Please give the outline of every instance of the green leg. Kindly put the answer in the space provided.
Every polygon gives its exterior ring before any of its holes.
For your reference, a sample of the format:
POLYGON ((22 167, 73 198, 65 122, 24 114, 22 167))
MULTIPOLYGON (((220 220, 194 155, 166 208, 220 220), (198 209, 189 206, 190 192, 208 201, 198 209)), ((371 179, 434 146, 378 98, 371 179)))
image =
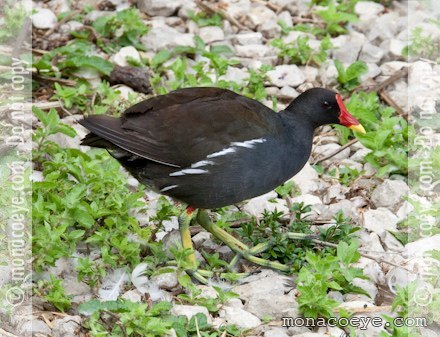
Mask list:
POLYGON ((186 272, 191 276, 195 278, 200 282, 204 284, 208 284, 208 280, 197 271, 197 267, 196 258, 191 238, 190 230, 189 228, 191 221, 195 214, 192 208, 188 207, 180 214, 179 219, 179 227, 181 238, 183 248, 192 250, 191 254, 187 258, 191 269, 187 269, 186 272))
MULTIPOLYGON (((209 218, 208 214, 203 210, 198 211, 197 219, 198 223, 206 230, 212 234, 218 239, 223 242, 233 250, 237 255, 241 256, 251 262, 267 267, 274 269, 280 270, 286 272, 290 271, 290 267, 277 262, 266 260, 252 255, 266 250, 271 246, 268 244, 264 244, 258 245, 251 249, 246 245, 219 227, 213 224, 209 218)), ((233 259, 234 263, 236 263, 236 259, 233 259)))

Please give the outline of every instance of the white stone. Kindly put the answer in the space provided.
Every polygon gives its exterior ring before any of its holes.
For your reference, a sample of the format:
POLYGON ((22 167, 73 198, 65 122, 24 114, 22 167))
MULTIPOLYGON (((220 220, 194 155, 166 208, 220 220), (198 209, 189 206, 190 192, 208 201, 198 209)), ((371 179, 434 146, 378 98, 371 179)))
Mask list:
POLYGON ((271 39, 276 37, 280 35, 281 31, 281 28, 275 20, 268 20, 261 25, 260 28, 261 33, 268 39, 271 39))
POLYGON ((316 79, 318 75, 319 71, 319 69, 311 66, 299 66, 300 70, 304 73, 306 80, 306 82, 314 82, 316 79))
POLYGON ((384 53, 383 49, 376 46, 368 42, 366 42, 362 47, 361 54, 360 52, 359 60, 361 60, 367 63, 375 63, 373 64, 380 62, 384 55, 384 53))
POLYGON ((319 176, 315 169, 312 168, 309 163, 306 163, 302 170, 298 173, 292 178, 289 180, 294 182, 296 186, 300 189, 302 194, 307 194, 314 191, 318 188, 318 184, 319 176))
POLYGON ((56 319, 52 321, 52 337, 72 337, 77 336, 79 331, 81 328, 81 321, 82 321, 80 316, 67 316, 60 319, 56 319))
POLYGON ((378 293, 378 290, 375 284, 372 282, 371 281, 359 278, 354 278, 350 283, 361 288, 369 294, 370 298, 374 301, 378 293))
POLYGON ((299 31, 293 30, 294 31, 290 31, 287 36, 283 37, 282 39, 285 44, 287 44, 291 43, 296 44, 296 41, 301 37, 307 37, 310 39, 315 37, 311 34, 299 31))
POLYGON ((239 84, 242 84, 245 80, 249 78, 249 74, 246 68, 241 68, 230 66, 229 66, 225 74, 219 77, 221 78, 218 79, 223 80, 235 82, 239 84))
POLYGON ((292 27, 293 25, 292 17, 290 13, 287 11, 283 11, 279 14, 278 15, 278 19, 283 21, 287 27, 292 27))
POLYGON ((403 49, 407 46, 407 43, 398 39, 394 38, 391 39, 383 41, 380 45, 380 49, 390 56, 393 57, 402 57, 402 53, 403 49))
POLYGON ((355 8, 355 13, 359 15, 360 16, 366 16, 364 17, 372 16, 376 16, 384 11, 384 7, 382 4, 373 2, 371 1, 360 1, 356 3, 355 8))
POLYGON ((322 83, 328 85, 333 85, 337 83, 338 73, 336 66, 335 66, 333 61, 325 61, 321 66, 319 70, 319 75, 322 83))
POLYGON ((337 49, 333 51, 333 55, 334 59, 337 59, 343 63, 347 63, 350 64, 356 61, 362 48, 364 44, 366 39, 364 35, 358 32, 352 31, 349 36, 345 44, 342 48, 337 49))
POLYGON ((209 298, 213 299, 218 298, 218 294, 217 292, 213 287, 204 285, 199 285, 195 286, 202 292, 198 295, 198 298, 209 298))
POLYGON ((225 36, 223 31, 220 27, 214 26, 206 26, 199 29, 199 35, 204 42, 208 44, 216 41, 220 41, 224 40, 225 36))
POLYGON ((399 21, 400 18, 398 14, 394 12, 389 12, 377 18, 374 23, 371 30, 368 32, 367 37, 370 42, 376 39, 380 39, 382 41, 393 38, 396 35, 400 28, 399 21))
POLYGON ((249 19, 252 26, 255 27, 263 24, 269 21, 274 21, 275 23, 277 18, 275 13, 267 7, 263 5, 258 5, 260 6, 255 6, 251 8, 250 12, 247 15, 249 19))
MULTIPOLYGON (((332 143, 323 145, 316 146, 313 150, 313 152, 316 156, 318 158, 324 157, 336 151, 341 148, 341 145, 335 143, 332 143)), ((338 162, 344 159, 348 158, 348 157, 350 153, 350 148, 346 148, 328 160, 335 162, 338 162)))
POLYGON ((151 16, 170 16, 177 11, 177 10, 182 4, 182 0, 169 0, 165 1, 161 0, 138 0, 137 2, 139 10, 151 16))
POLYGON ((299 316, 298 305, 296 301, 295 302, 295 297, 290 294, 282 295, 277 295, 273 294, 269 296, 265 294, 259 294, 249 298, 245 305, 245 310, 255 315, 262 320, 265 317, 271 317, 274 319, 280 319, 286 316, 285 312, 289 311, 290 315, 288 316, 299 316))
POLYGON ((288 86, 295 87, 305 82, 305 77, 302 71, 295 65, 280 65, 275 67, 275 69, 267 72, 267 75, 271 84, 279 87, 288 86))
MULTIPOLYGON (((375 261, 368 258, 362 257, 357 261, 357 262, 353 264, 353 267, 362 269, 365 276, 367 276, 370 280, 376 284, 384 284, 386 281, 384 273, 380 265, 375 261)), ((383 252, 379 254, 372 254, 380 257, 383 256, 383 252)))
POLYGON ((44 321, 36 319, 32 319, 25 322, 19 326, 16 332, 20 335, 23 336, 37 336, 41 335, 46 336, 50 336, 52 335, 52 331, 49 327, 44 321))
POLYGON ((387 251, 391 251, 398 252, 403 251, 404 247, 400 241, 395 238, 395 236, 388 232, 385 232, 383 237, 382 240, 384 244, 384 245, 387 249, 387 251))
POLYGON ((268 46, 260 44, 249 44, 247 45, 236 45, 235 47, 237 55, 238 56, 248 58, 262 58, 270 54, 270 49, 268 46))
POLYGON ((328 205, 321 213, 321 217, 325 219, 329 219, 335 216, 338 212, 342 211, 343 215, 350 218, 357 222, 358 214, 356 207, 351 201, 345 199, 336 203, 328 205))
POLYGON ((55 27, 58 21, 56 16, 50 9, 42 8, 34 8, 35 13, 31 16, 32 23, 35 28, 42 29, 50 29, 55 27))
POLYGON ((178 284, 178 277, 177 272, 173 271, 174 272, 168 272, 155 275, 151 276, 151 281, 155 283, 159 288, 164 289, 171 289, 175 288, 178 284))
POLYGON ((384 63, 380 66, 381 72, 382 70, 382 75, 389 76, 393 75, 396 72, 402 69, 403 68, 408 66, 408 64, 407 62, 399 61, 391 61, 389 62, 384 63))
POLYGON ((372 152, 373 151, 367 148, 363 148, 365 149, 360 149, 355 152, 354 153, 350 158, 352 160, 358 162, 363 162, 365 157, 367 154, 372 152))
POLYGON ((376 207, 385 207, 393 211, 397 211, 399 207, 402 203, 404 201, 403 198, 408 195, 409 191, 408 185, 404 181, 398 180, 389 180, 387 179, 380 185, 374 190, 371 196, 371 200, 376 207))
POLYGON ((322 202, 320 198, 318 196, 310 194, 305 194, 300 196, 292 198, 291 201, 293 203, 300 203, 302 202, 307 205, 313 205, 322 204, 322 202))
POLYGON ((230 299, 223 305, 226 306, 240 308, 244 308, 244 304, 242 302, 239 298, 232 298, 230 299))
POLYGON ((234 36, 235 41, 239 44, 242 45, 247 45, 262 44, 262 40, 263 36, 260 32, 244 32, 246 33, 241 33, 234 36))
POLYGON ((223 2, 226 4, 226 10, 228 14, 235 18, 239 18, 248 15, 249 12, 251 8, 251 4, 250 0, 227 0, 223 2))
POLYGON ((198 248, 202 245, 204 241, 211 239, 211 235, 209 232, 203 231, 202 231, 193 236, 192 239, 193 242, 195 247, 198 248))
POLYGON ((379 67, 376 63, 367 63, 368 71, 364 74, 361 75, 361 82, 367 81, 369 79, 374 78, 380 75, 381 71, 379 67))
POLYGON ((373 210, 371 209, 363 213, 363 226, 367 229, 378 234, 381 238, 384 235, 385 231, 397 231, 397 224, 398 218, 388 209, 383 207, 373 210))
POLYGON ((278 327, 271 327, 271 329, 266 331, 265 330, 264 337, 289 337, 289 335, 287 333, 287 329, 278 327))
POLYGON ((270 212, 274 211, 275 209, 284 213, 288 213, 289 210, 286 204, 285 200, 279 199, 278 200, 276 192, 272 191, 266 194, 250 199, 243 207, 243 211, 244 211, 253 216, 258 217, 266 210, 270 212))
POLYGON ((133 289, 126 292, 120 297, 123 299, 124 299, 128 300, 132 302, 141 303, 142 301, 142 295, 137 289, 133 289))
POLYGON ((333 203, 337 201, 345 199, 345 195, 348 191, 349 189, 345 186, 340 185, 342 184, 337 183, 332 185, 327 189, 327 190, 323 197, 323 203, 328 204, 333 203))
POLYGON ((289 86, 284 86, 284 88, 283 86, 279 92, 279 95, 284 98, 293 99, 299 96, 301 94, 298 92, 293 88, 289 86))
POLYGON ((340 35, 338 36, 330 39, 330 40, 333 46, 333 48, 338 49, 343 48, 345 44, 346 44, 348 39, 348 35, 340 35))
POLYGON ((250 329, 254 328, 258 326, 262 323, 260 319, 254 315, 240 308, 236 308, 224 306, 219 312, 219 316, 227 321, 227 323, 231 325, 233 324, 240 328, 245 329, 250 329))
POLYGON ((206 307, 194 305, 195 306, 189 305, 174 305, 170 312, 172 315, 177 316, 182 316, 180 315, 186 316, 189 321, 193 316, 194 316, 199 313, 201 313, 205 315, 207 319, 208 324, 212 324, 212 318, 209 313, 206 307))
POLYGON ((154 27, 150 30, 148 34, 144 35, 141 39, 142 44, 147 48, 154 51, 158 51, 164 49, 172 48, 178 46, 189 46, 194 47, 194 34, 188 33, 181 33, 177 30, 173 28, 163 24, 154 27))
POLYGON ((287 277, 276 272, 272 270, 267 269, 263 269, 260 273, 255 275, 251 275, 241 280, 244 284, 239 285, 232 288, 232 291, 240 295, 240 299, 247 301, 251 298, 255 296, 264 295, 268 296, 277 295, 284 295, 286 291, 290 288, 286 285, 287 277))
POLYGON ((129 66, 130 64, 131 63, 127 62, 127 58, 129 59, 133 59, 136 61, 140 62, 141 58, 139 52, 132 46, 122 47, 116 54, 115 53, 111 59, 116 65, 123 67, 129 66))
POLYGON ((429 237, 423 238, 413 242, 409 243, 405 246, 406 249, 405 254, 410 257, 419 256, 417 257, 423 256, 425 252, 432 250, 440 250, 440 234, 436 234, 436 235, 429 237))

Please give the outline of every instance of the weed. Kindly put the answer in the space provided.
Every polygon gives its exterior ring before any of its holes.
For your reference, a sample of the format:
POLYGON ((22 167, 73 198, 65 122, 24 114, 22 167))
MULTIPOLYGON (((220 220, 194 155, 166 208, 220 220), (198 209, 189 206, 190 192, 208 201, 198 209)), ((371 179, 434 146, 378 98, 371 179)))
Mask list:
POLYGON ((214 15, 208 15, 203 12, 200 12, 196 13, 193 11, 189 11, 188 13, 188 17, 193 21, 200 27, 211 26, 217 26, 221 27, 222 25, 222 17, 217 13, 212 14, 214 15))
POLYGON ((291 63, 303 65, 304 64, 315 63, 313 64, 319 65, 323 63, 328 57, 328 51, 332 46, 329 37, 324 38, 321 42, 319 51, 315 51, 314 49, 310 47, 308 43, 309 37, 305 36, 301 36, 293 43, 285 44, 281 38, 272 41, 272 45, 280 50, 278 56, 281 58, 286 58, 291 63))
POLYGON ((139 42, 141 37, 147 33, 149 29, 141 19, 138 10, 133 8, 120 11, 113 15, 105 16, 98 18, 93 24, 94 28, 100 36, 97 42, 98 46, 106 51, 111 51, 126 46, 133 46, 139 50, 145 50, 145 47, 139 42), (103 39, 111 40, 110 44, 103 39))
POLYGON ((354 6, 357 0, 352 0, 347 3, 343 3, 336 5, 334 1, 332 0, 327 3, 327 9, 323 10, 319 10, 315 12, 324 22, 325 26, 324 31, 329 34, 333 36, 346 33, 347 31, 345 27, 346 23, 353 23, 358 21, 357 15, 353 14, 352 15, 354 6))
POLYGON ((55 278, 55 276, 51 275, 49 280, 45 280, 47 281, 42 280, 38 281, 37 289, 35 291, 37 295, 41 296, 47 300, 47 301, 53 305, 59 310, 63 312, 67 310, 71 307, 71 296, 66 295, 64 287, 62 285, 63 280, 55 278))
POLYGON ((345 69, 342 63, 338 60, 334 60, 335 66, 338 72, 338 77, 337 79, 340 85, 341 89, 349 91, 353 90, 356 87, 360 84, 360 77, 368 71, 368 66, 362 61, 356 61, 350 65, 345 69))
MULTIPOLYGON (((373 166, 378 169, 378 176, 382 177, 388 174, 395 173, 406 175, 408 171, 408 163, 407 159, 408 153, 407 147, 408 137, 408 124, 404 118, 395 115, 394 109, 380 104, 379 99, 376 93, 369 93, 361 92, 353 94, 347 106, 348 110, 353 112, 353 115, 359 119, 361 123, 366 129, 367 133, 363 134, 356 133, 356 136, 363 145, 372 150, 364 159, 373 166)), ((341 133, 343 143, 347 141, 349 133, 338 126, 337 128, 341 133)))
POLYGON ((434 39, 428 34, 424 34, 422 28, 416 27, 411 33, 410 39, 410 44, 402 50, 402 55, 405 57, 413 56, 412 57, 424 58, 432 60, 438 63, 440 62, 440 55, 439 51, 440 45, 440 39, 434 39))
POLYGON ((364 290, 352 285, 351 282, 354 278, 364 278, 361 268, 350 267, 351 264, 359 260, 360 255, 357 251, 358 247, 358 243, 353 241, 350 245, 343 241, 338 244, 336 256, 328 255, 322 256, 307 251, 305 258, 307 265, 301 269, 296 280, 297 288, 299 293, 298 300, 299 307, 304 316, 308 317, 317 318, 318 316, 329 317, 333 316, 333 309, 340 303, 327 297, 327 291, 334 290, 344 292, 354 292, 366 294, 364 290))
POLYGON ((23 26, 25 19, 28 15, 23 5, 18 5, 14 7, 11 7, 7 5, 3 8, 2 19, 3 19, 0 25, 0 43, 8 42, 11 38, 16 37, 18 33, 23 26))

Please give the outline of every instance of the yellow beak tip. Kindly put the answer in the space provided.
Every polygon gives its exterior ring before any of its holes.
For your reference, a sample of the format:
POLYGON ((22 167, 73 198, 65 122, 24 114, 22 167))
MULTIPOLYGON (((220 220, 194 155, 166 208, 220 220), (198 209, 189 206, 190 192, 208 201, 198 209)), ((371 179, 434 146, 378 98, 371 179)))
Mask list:
POLYGON ((356 132, 363 133, 361 134, 366 134, 366 132, 364 128, 361 124, 355 124, 357 125, 353 125, 349 126, 349 128, 356 132))

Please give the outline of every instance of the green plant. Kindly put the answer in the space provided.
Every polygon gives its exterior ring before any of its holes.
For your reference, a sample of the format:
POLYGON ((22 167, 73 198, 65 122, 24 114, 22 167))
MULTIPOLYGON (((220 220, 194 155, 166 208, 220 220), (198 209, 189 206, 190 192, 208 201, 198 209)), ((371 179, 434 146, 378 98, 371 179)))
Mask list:
POLYGON ((25 9, 23 5, 20 4, 13 7, 7 5, 1 10, 3 11, 2 16, 3 20, 0 26, 0 43, 8 42, 12 38, 17 36, 22 28, 26 18, 28 14, 25 9))
POLYGON ((282 58, 286 57, 290 63, 298 64, 302 65, 312 63, 319 65, 323 63, 328 57, 328 51, 332 46, 329 38, 325 37, 321 42, 319 51, 316 51, 310 47, 308 43, 310 37, 304 36, 300 36, 295 42, 291 43, 285 44, 281 38, 276 39, 272 41, 272 45, 280 50, 278 56, 282 58))
POLYGON ((440 39, 435 39, 429 34, 424 34, 422 28, 416 27, 411 33, 410 39, 410 44, 402 50, 402 55, 405 57, 414 56, 412 57, 424 58, 432 60, 438 63, 440 62, 440 55, 439 51, 440 45, 440 39))
POLYGON ((338 72, 338 77, 337 79, 340 85, 341 89, 345 90, 350 91, 360 84, 360 77, 368 71, 367 65, 362 61, 356 61, 350 65, 345 69, 342 63, 338 60, 334 60, 335 66, 338 72))
POLYGON ((65 294, 65 290, 62 284, 63 281, 61 279, 57 279, 54 275, 50 275, 50 280, 38 280, 38 287, 35 291, 37 295, 44 297, 47 301, 53 305, 59 310, 63 312, 67 310, 71 307, 71 297, 65 294))
POLYGON ((321 10, 314 12, 324 21, 325 27, 324 31, 332 36, 346 33, 347 31, 345 27, 346 23, 353 23, 358 21, 357 15, 353 14, 352 15, 354 6, 357 0, 352 0, 347 2, 343 2, 336 5, 334 0, 330 0, 332 1, 328 1, 327 9, 321 10))
MULTIPOLYGON (((395 109, 380 104, 377 94, 373 92, 371 93, 359 92, 352 95, 347 107, 366 129, 367 133, 363 134, 356 133, 356 136, 363 145, 373 151, 365 156, 365 160, 378 170, 378 176, 382 177, 388 174, 395 173, 406 175, 408 171, 408 163, 407 159, 408 153, 407 147, 409 126, 404 118, 395 115, 395 109)), ((341 133, 343 143, 347 141, 349 133, 341 127, 336 127, 341 133)))
POLYGON ((53 49, 53 50, 45 54, 36 61, 33 62, 33 66, 40 72, 49 75, 59 77, 63 75, 74 76, 75 71, 81 68, 90 68, 104 75, 109 75, 113 69, 114 65, 110 62, 99 56, 95 55, 95 46, 91 43, 85 40, 73 40, 72 42, 61 47, 53 49))
MULTIPOLYGON (((127 177, 121 174, 119 164, 102 150, 93 150, 86 154, 76 149, 63 149, 47 138, 60 131, 70 137, 75 134, 71 128, 61 123, 55 110, 51 110, 47 115, 42 111, 34 108, 34 112, 44 125, 35 131, 34 141, 37 145, 34 154, 34 162, 42 168, 45 181, 33 183, 33 250, 35 255, 34 264, 37 271, 41 271, 45 266, 54 264, 59 257, 70 256, 74 251, 79 241, 101 250, 101 260, 97 261, 103 265, 114 267, 118 263, 134 265, 139 263, 142 250, 141 240, 149 241, 152 229, 145 227, 141 228, 135 218, 129 215, 129 210, 143 205, 139 200, 143 193, 130 193, 127 186, 127 177), (137 239, 131 239, 134 235, 137 239)), ((88 276, 83 266, 82 274, 88 276)))
POLYGON ((211 26, 217 26, 221 27, 222 25, 222 17, 217 13, 212 14, 214 15, 207 15, 206 13, 202 12, 195 13, 194 11, 189 11, 188 13, 188 17, 193 21, 200 27, 211 26))
POLYGON ((307 265, 301 268, 297 279, 295 280, 299 294, 297 298, 300 310, 304 316, 315 318, 322 316, 327 318, 333 316, 333 309, 340 303, 327 297, 328 290, 335 290, 343 292, 356 292, 366 294, 364 290, 352 285, 351 282, 354 278, 364 278, 361 268, 350 267, 351 264, 359 260, 360 255, 357 251, 358 247, 358 243, 353 241, 350 245, 345 242, 339 242, 337 249, 337 256, 328 255, 322 256, 307 251, 306 257, 307 265))
POLYGON ((94 29, 100 34, 97 43, 103 50, 110 51, 119 47, 132 46, 140 50, 145 50, 145 47, 139 42, 141 37, 147 33, 149 29, 142 20, 137 9, 131 8, 116 12, 114 15, 103 16, 95 20, 93 24, 94 29))

